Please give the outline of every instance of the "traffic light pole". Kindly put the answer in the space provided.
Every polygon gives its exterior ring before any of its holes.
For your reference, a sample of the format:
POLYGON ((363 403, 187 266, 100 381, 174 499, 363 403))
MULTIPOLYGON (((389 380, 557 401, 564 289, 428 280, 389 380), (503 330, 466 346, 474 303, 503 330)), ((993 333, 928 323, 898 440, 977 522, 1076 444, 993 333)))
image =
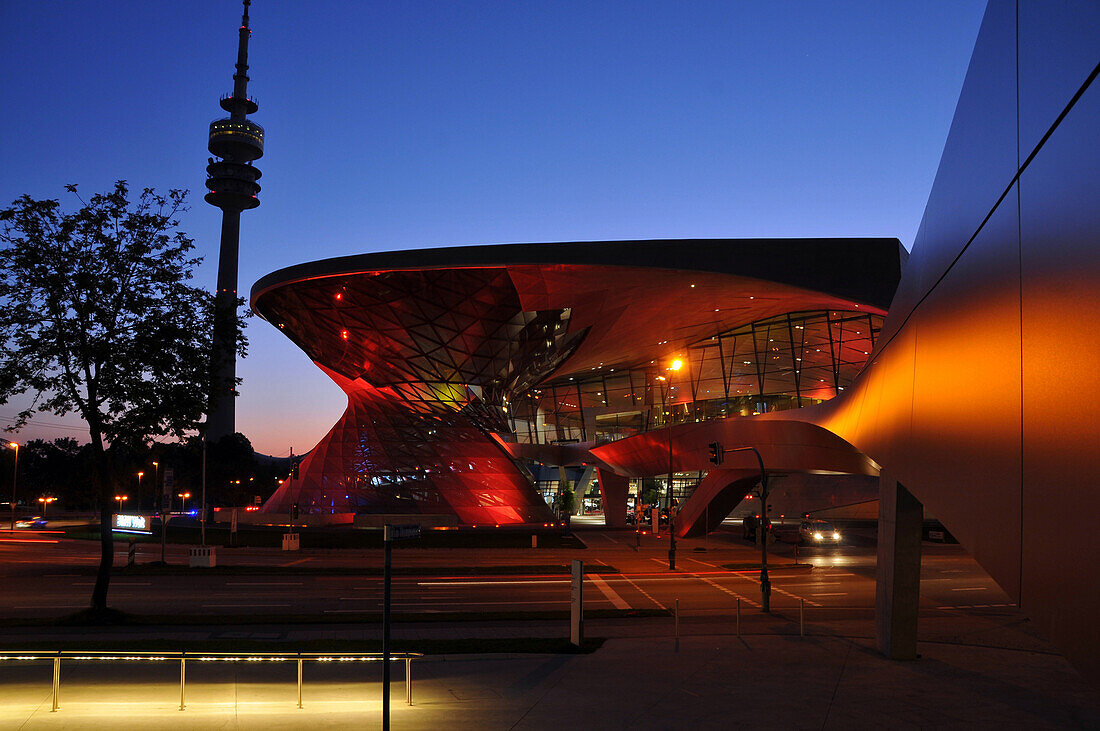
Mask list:
POLYGON ((709 445, 711 454, 710 461, 716 465, 720 465, 726 453, 742 451, 752 451, 756 457, 760 471, 760 498, 761 502, 760 519, 757 528, 757 535, 761 548, 761 571, 760 575, 761 595, 761 604, 762 612, 770 613, 770 596, 771 590, 767 564, 767 534, 768 490, 767 475, 760 452, 754 447, 748 446, 728 449, 724 450, 719 442, 714 442, 709 445))

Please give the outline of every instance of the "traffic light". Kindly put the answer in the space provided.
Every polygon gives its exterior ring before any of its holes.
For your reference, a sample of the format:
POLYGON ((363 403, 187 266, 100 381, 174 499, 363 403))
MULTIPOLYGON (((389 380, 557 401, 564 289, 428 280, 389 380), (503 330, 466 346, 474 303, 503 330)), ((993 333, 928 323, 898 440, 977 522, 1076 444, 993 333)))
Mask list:
POLYGON ((710 455, 709 460, 715 465, 721 465, 723 458, 723 452, 721 444, 718 442, 711 442, 709 446, 710 455))
POLYGON ((291 510, 291 519, 296 521, 299 517, 299 507, 298 503, 293 503, 291 510))
POLYGON ((297 480, 299 479, 299 460, 293 459, 291 466, 291 475, 292 479, 297 480))

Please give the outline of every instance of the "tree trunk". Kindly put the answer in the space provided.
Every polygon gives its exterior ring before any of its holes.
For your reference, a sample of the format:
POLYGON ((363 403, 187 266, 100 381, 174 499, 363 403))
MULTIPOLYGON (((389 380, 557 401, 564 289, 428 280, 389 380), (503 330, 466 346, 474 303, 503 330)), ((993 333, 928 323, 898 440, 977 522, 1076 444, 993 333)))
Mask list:
POLYGON ((101 555, 96 580, 91 599, 91 608, 93 615, 105 615, 107 608, 107 595, 113 563, 114 547, 111 520, 113 497, 101 435, 93 432, 92 436, 93 452, 93 476, 98 483, 98 491, 100 503, 100 515, 101 555))

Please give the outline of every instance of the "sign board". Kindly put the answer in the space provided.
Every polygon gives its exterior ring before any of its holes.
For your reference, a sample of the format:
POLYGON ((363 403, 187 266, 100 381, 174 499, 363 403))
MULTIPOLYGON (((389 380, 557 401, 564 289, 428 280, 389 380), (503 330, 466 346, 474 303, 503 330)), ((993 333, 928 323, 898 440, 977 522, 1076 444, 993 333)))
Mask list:
POLYGON ((151 516, 132 514, 114 514, 112 524, 113 532, 151 534, 151 527, 152 521, 151 516))
POLYGON ((571 584, 570 623, 570 643, 579 647, 583 642, 583 560, 572 559, 571 584))
POLYGON ((403 525, 384 525, 384 541, 390 541, 417 537, 420 533, 420 525, 416 524, 407 524, 403 525))
POLYGON ((163 495, 166 497, 170 497, 173 489, 174 489, 174 472, 173 468, 165 468, 163 480, 163 495))
POLYGON ((260 495, 255 495, 253 504, 256 506, 260 506, 262 504, 262 500, 260 495))
POLYGON ((659 535, 660 530, 660 526, 659 509, 654 507, 651 511, 652 532, 656 535, 659 535))

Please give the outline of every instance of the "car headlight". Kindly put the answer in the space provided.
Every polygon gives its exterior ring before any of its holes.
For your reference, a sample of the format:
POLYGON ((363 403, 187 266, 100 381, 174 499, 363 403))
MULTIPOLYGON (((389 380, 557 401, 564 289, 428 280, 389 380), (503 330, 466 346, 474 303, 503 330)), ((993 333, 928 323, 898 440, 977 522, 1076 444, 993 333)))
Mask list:
POLYGON ((840 541, 841 537, 841 536, 839 532, 834 532, 832 536, 834 540, 840 541))
POLYGON ((813 535, 814 539, 820 541, 823 537, 821 533, 816 531, 813 535))

